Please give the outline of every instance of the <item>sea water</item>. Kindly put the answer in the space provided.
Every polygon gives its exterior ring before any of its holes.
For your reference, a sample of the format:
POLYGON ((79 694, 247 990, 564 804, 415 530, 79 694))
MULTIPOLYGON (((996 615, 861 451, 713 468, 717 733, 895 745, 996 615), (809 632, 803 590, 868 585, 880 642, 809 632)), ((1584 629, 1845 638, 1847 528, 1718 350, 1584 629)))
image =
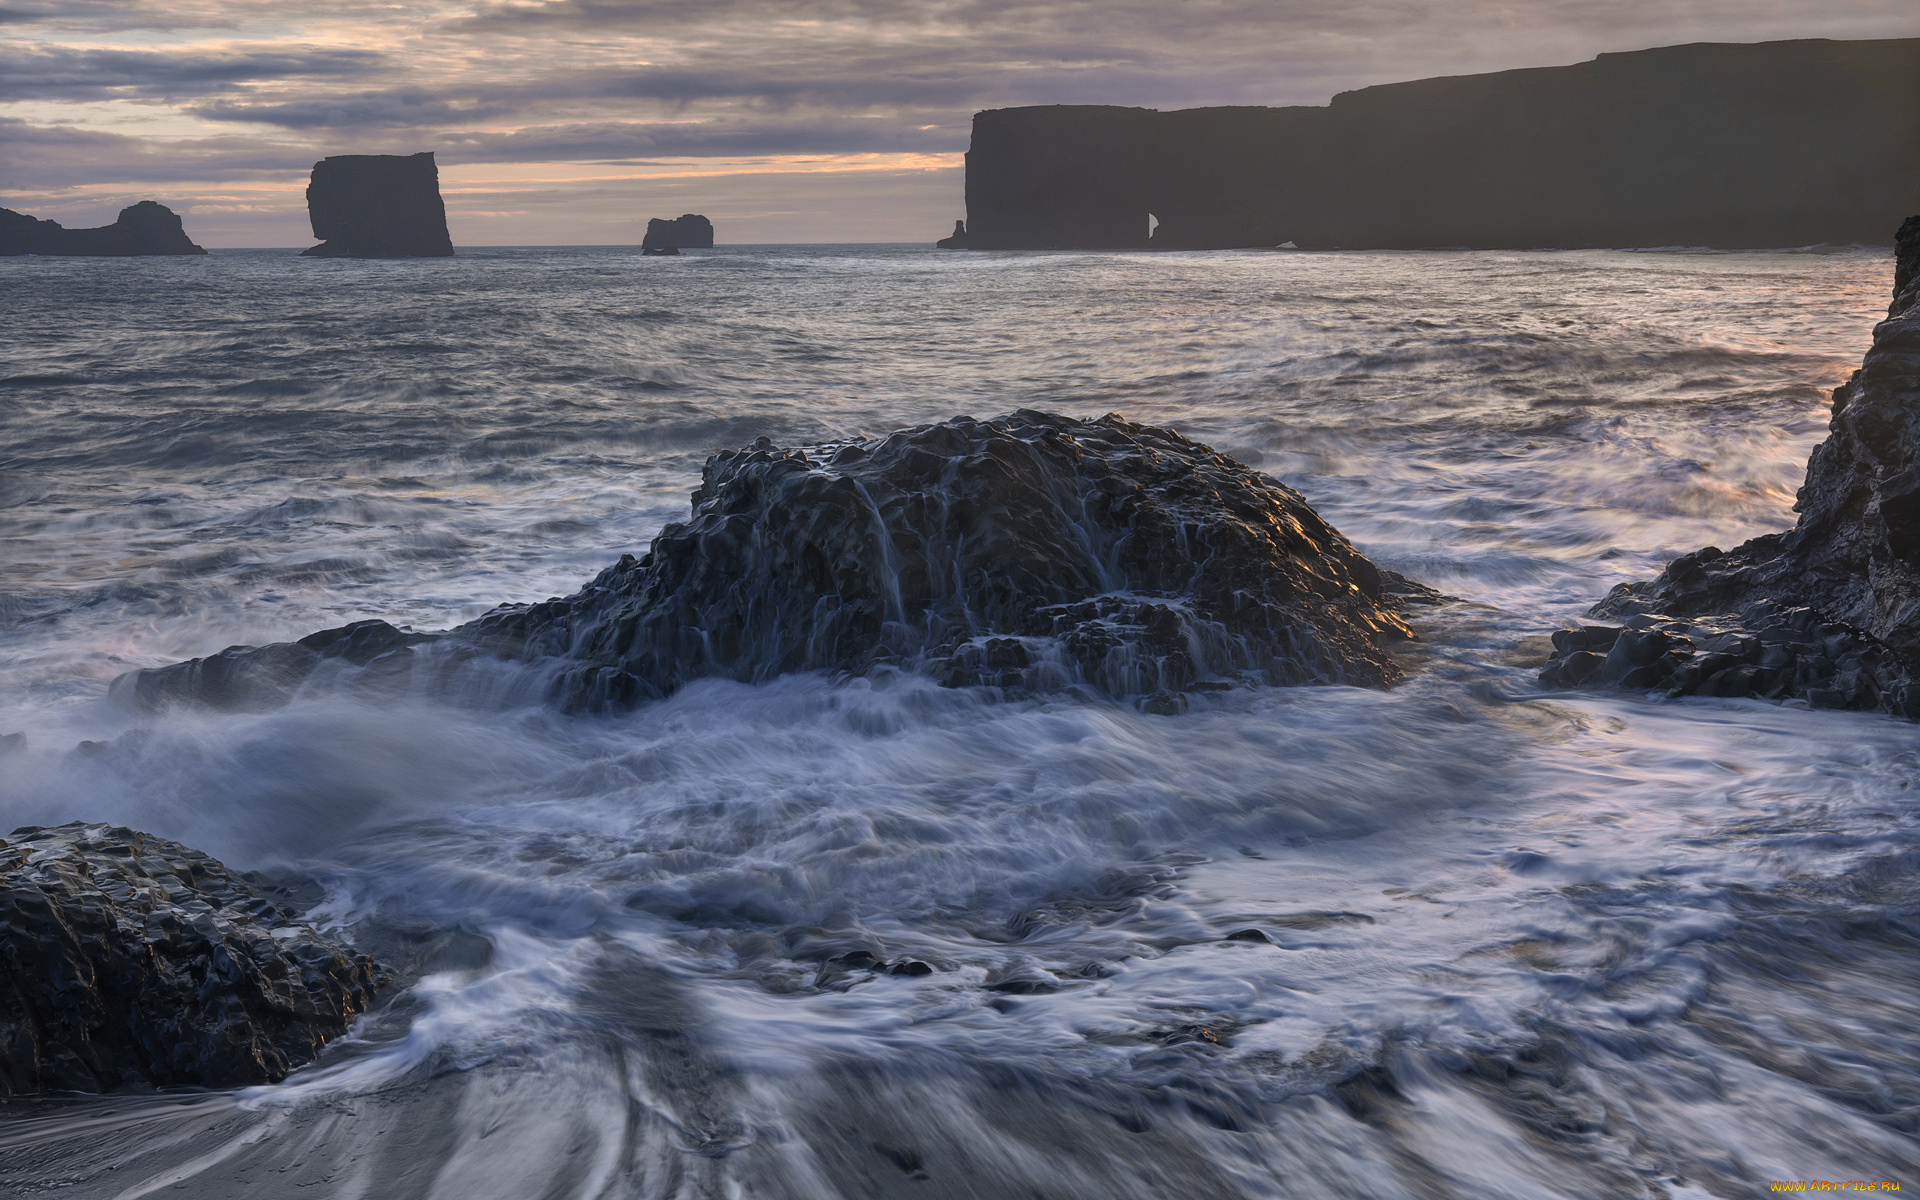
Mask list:
POLYGON ((0 260, 0 730, 26 740, 0 762, 0 826, 110 820, 302 886, 316 923, 343 931, 397 971, 393 999, 284 1084, 235 1091, 14 1100, 0 1107, 0 1188, 17 1194, 375 1197, 1737 1197, 1799 1179, 1920 1181, 1919 742, 1910 723, 1754 701, 1541 691, 1546 632, 1678 553, 1783 528, 1833 388, 1860 360, 1892 279, 1888 252, 977 253, 848 246, 734 247, 657 259, 622 249, 473 249, 451 260, 345 262, 239 250, 189 260, 0 260), (1418 613, 1396 689, 1250 689, 1200 696, 1178 717, 1073 695, 1012 698, 902 674, 700 683, 622 715, 571 716, 513 699, 512 667, 437 706, 311 690, 275 713, 125 712, 105 699, 117 673, 367 618, 441 629, 503 603, 563 594, 682 514, 705 456, 765 436, 785 445, 1025 407, 1167 425, 1285 480, 1376 561, 1456 598, 1418 613), (932 968, 911 977, 829 966, 852 951, 932 968))

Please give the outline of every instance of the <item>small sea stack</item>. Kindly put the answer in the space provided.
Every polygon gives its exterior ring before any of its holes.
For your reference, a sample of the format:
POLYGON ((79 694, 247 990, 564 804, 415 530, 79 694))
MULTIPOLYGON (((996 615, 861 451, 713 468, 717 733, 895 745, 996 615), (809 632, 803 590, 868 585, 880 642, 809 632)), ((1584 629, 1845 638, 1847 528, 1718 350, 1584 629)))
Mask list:
POLYGON ((367 1010, 385 977, 373 960, 337 938, 320 933, 268 899, 253 883, 199 851, 128 828, 76 822, 52 828, 25 827, 0 840, 0 1096, 52 1091, 101 1092, 130 1087, 232 1087, 274 1082, 305 1063, 367 1010))
POLYGON ((373 620, 268 647, 235 647, 202 659, 120 677, 114 694, 144 709, 182 701, 224 708, 275 706, 313 679, 400 689, 447 674, 479 654, 547 666, 554 700, 572 711, 624 707, 709 676, 754 683, 797 671, 924 673, 949 686, 990 686, 1032 693, 1083 687, 1163 714, 1185 708, 1189 694, 1260 685, 1391 685, 1401 674, 1383 644, 1412 636, 1402 606, 1435 594, 1374 566, 1288 486, 1174 432, 1109 416, 1090 421, 1025 410, 986 421, 960 417, 875 438, 784 448, 765 440, 708 459, 687 521, 666 526, 643 557, 627 554, 573 596, 500 608, 454 631, 420 635, 373 620))
POLYGON ((115 222, 107 226, 70 230, 55 222, 0 208, 0 257, 25 255, 111 257, 201 255, 208 253, 186 236, 181 218, 166 206, 147 199, 121 210, 115 222))
POLYGON ((649 220, 642 244, 642 254, 657 255, 677 254, 681 249, 708 249, 714 246, 714 230, 709 218, 699 214, 684 214, 676 219, 653 218, 649 220))
POLYGON ((1920 217, 1911 217, 1897 231, 1894 297, 1858 372, 1834 392, 1829 438, 1813 451, 1795 507, 1800 517, 1792 530, 1756 538, 1728 551, 1710 546, 1675 559, 1656 579, 1617 586, 1589 615, 1614 622, 1560 631, 1541 680, 1551 686, 1610 686, 1665 689, 1667 693, 1804 699, 1816 707, 1877 709, 1920 718, 1920 403, 1920 217))
POLYGON ((935 244, 936 248, 945 249, 966 249, 971 248, 969 236, 964 219, 957 219, 952 234, 945 238, 939 239, 935 244))
POLYGON ((302 256, 363 258, 442 257, 454 255, 438 184, 437 166, 432 151, 409 155, 334 155, 314 164, 307 195, 312 231, 321 243, 302 252, 302 256))

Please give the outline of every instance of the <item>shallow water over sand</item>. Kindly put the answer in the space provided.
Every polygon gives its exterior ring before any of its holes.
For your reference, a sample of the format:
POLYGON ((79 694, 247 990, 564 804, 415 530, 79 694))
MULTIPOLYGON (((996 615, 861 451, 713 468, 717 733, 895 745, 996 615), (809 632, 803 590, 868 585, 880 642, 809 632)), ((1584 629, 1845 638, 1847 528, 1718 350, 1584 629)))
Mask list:
POLYGON ((1742 702, 1540 692, 1541 633, 1678 552, 1783 527, 1831 387, 1858 363, 1892 276, 1885 253, 947 254, 901 248, 789 246, 648 259, 620 250, 480 250, 444 262, 332 262, 240 251, 186 261, 0 261, 0 295, 21 326, 0 369, 0 730, 28 737, 0 772, 0 823, 110 819, 322 885, 319 913, 406 974, 408 985, 351 1040, 282 1085, 227 1094, 17 1101, 0 1108, 0 1185, 61 1195, 600 1196, 1746 1196, 1773 1179, 1911 1179, 1920 1084, 1915 733, 1903 722, 1742 702), (1076 696, 1012 699, 901 675, 700 684, 620 717, 572 717, 518 702, 508 668, 453 703, 381 703, 316 689, 279 713, 128 715, 103 700, 118 672, 372 616, 437 629, 501 603, 564 593, 680 513, 706 453, 765 435, 789 443, 1021 407, 1164 423, 1282 477, 1377 561, 1464 600, 1421 616, 1399 689, 1255 689, 1201 697, 1177 718, 1076 696), (851 951, 932 968, 915 976, 828 964, 851 951))

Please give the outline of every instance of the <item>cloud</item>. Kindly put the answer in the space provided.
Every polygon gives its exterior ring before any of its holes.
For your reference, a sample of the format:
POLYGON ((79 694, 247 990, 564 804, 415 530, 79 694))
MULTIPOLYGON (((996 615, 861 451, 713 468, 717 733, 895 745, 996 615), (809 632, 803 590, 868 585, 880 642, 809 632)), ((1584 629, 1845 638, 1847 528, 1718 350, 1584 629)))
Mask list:
POLYGON ((214 52, 186 53, 106 49, 81 49, 55 45, 0 47, 0 101, 92 100, 126 98, 169 100, 231 91, 254 82, 299 79, 337 80, 367 76, 382 69, 385 56, 372 50, 307 46, 243 47, 214 52))
POLYGON ((334 96, 278 103, 256 103, 224 101, 193 105, 185 110, 206 120, 278 125, 290 129, 356 129, 437 127, 491 120, 513 113, 515 106, 507 103, 485 103, 466 97, 442 98, 411 90, 407 91, 334 96))
POLYGON ((753 122, 597 123, 530 127, 504 134, 447 135, 439 144, 450 162, 614 162, 690 158, 739 158, 805 155, 936 154, 953 150, 956 140, 964 141, 964 126, 930 130, 901 129, 890 123, 830 119, 787 122, 753 122))
POLYGON ((310 168, 313 158, 309 150, 251 138, 220 136, 172 142, 62 125, 42 125, 0 116, 0 190, 10 193, 54 193, 101 184, 199 182, 267 177, 292 178, 310 168))

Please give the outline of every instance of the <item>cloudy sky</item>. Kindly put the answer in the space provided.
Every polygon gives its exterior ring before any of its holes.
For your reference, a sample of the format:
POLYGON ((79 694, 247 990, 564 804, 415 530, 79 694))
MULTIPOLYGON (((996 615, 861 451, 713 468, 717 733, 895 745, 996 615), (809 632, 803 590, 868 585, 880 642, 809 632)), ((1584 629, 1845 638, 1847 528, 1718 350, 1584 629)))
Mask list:
POLYGON ((715 219, 722 241, 930 241, 963 214, 961 160, 973 111, 1061 101, 1172 108, 1214 104, 1324 104, 1336 91, 1405 79, 1581 61, 1601 52, 1686 42, 1920 36, 1920 6, 1909 0, 506 0, 0 0, 0 205, 81 226, 108 222, 122 205, 153 197, 184 213, 189 233, 206 246, 307 246, 303 188, 313 160, 331 153, 436 151, 455 244, 633 244, 649 218, 700 210, 715 219))

